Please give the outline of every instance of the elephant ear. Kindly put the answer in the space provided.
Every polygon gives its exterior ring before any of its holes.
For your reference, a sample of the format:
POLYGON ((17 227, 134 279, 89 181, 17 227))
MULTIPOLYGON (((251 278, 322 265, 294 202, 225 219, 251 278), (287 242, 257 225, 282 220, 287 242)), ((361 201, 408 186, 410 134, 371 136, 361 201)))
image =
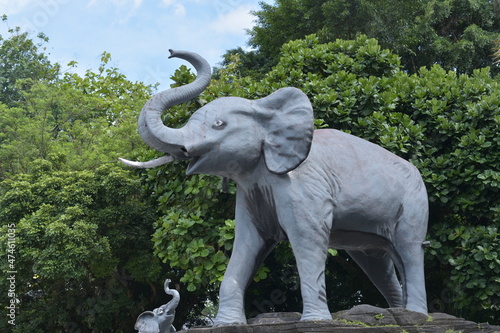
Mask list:
POLYGON ((157 321, 156 322, 156 317, 154 313, 151 311, 146 311, 139 315, 139 316, 134 327, 135 329, 139 331, 139 333, 159 333, 160 331, 159 325, 157 321))
POLYGON ((298 88, 281 88, 267 97, 255 101, 259 113, 262 113, 263 125, 267 130, 263 145, 263 149, 266 166, 272 172, 278 174, 284 174, 294 169, 299 165, 307 158, 311 146, 314 128, 314 122, 312 106, 307 96, 298 88))

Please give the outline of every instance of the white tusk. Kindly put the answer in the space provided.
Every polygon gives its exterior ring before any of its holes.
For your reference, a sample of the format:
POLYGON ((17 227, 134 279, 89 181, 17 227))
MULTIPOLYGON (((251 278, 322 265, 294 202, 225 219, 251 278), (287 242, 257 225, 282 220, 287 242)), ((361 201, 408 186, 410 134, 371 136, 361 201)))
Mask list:
POLYGON ((150 161, 142 162, 132 161, 121 158, 118 158, 121 162, 129 166, 137 168, 150 168, 155 167, 171 162, 175 160, 175 158, 169 155, 166 155, 159 158, 150 161))

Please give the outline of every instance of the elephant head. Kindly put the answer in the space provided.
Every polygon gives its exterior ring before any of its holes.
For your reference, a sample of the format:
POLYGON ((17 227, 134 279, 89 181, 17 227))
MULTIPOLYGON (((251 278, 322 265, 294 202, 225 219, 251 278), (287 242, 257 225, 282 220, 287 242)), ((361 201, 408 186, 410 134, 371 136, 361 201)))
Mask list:
POLYGON ((313 132, 313 116, 312 107, 306 95, 296 88, 283 88, 264 98, 252 100, 236 97, 225 97, 214 100, 196 111, 182 128, 173 129, 163 124, 161 115, 168 108, 198 96, 210 84, 210 66, 200 55, 191 52, 171 50, 171 57, 178 57, 186 60, 194 66, 197 72, 196 80, 184 86, 163 91, 152 97, 145 105, 139 117, 139 133, 146 143, 157 150, 167 153, 164 157, 148 162, 134 162, 120 159, 123 163, 135 167, 145 168, 157 166, 175 160, 190 160, 186 174, 213 174, 233 178, 238 174, 254 169, 262 160, 271 173, 282 174, 292 170, 305 160, 310 150, 313 132))
POLYGON ((172 324, 174 320, 175 310, 178 305, 180 298, 180 296, 177 290, 169 288, 170 279, 166 279, 164 285, 164 289, 166 293, 173 296, 172 300, 166 304, 159 307, 151 311, 146 311, 139 315, 134 328, 140 332, 138 333, 168 333, 176 331, 172 324))

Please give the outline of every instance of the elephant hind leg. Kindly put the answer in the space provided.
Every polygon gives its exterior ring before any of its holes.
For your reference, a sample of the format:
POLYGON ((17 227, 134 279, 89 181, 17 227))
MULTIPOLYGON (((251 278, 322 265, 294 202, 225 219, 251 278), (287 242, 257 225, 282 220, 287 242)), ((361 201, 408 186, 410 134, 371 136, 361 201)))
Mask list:
POLYGON ((402 277, 403 287, 405 292, 404 299, 404 307, 409 310, 415 311, 427 314, 427 308, 425 282, 424 267, 424 252, 421 241, 409 241, 405 243, 401 243, 395 247, 395 251, 398 257, 401 261, 401 270, 398 265, 398 270, 402 277))
POLYGON ((424 267, 424 251, 423 244, 426 237, 428 218, 428 200, 424 184, 420 182, 403 197, 401 213, 396 224, 393 237, 393 249, 392 257, 400 274, 405 294, 405 298, 404 307, 409 310, 415 311, 427 314, 427 308, 424 267))
POLYGON ((390 307, 403 307, 403 292, 399 281, 397 278, 394 264, 390 257, 387 253, 378 251, 372 255, 360 251, 352 250, 348 250, 347 252, 351 257, 367 275, 384 297, 388 303, 390 307))

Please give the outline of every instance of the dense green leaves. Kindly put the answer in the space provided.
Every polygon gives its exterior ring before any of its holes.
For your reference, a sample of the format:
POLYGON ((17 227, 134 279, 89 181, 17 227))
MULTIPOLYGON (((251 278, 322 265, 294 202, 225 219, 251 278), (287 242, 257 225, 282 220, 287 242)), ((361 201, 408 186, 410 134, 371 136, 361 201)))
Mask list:
MULTIPOLYGON (((145 309, 151 309, 167 301, 161 287, 166 276, 177 281, 175 272, 167 272, 165 267, 153 253, 151 238, 155 209, 147 206, 142 198, 142 188, 136 177, 117 165, 116 157, 136 154, 144 149, 137 131, 138 112, 151 93, 151 87, 129 81, 117 69, 108 67, 109 53, 102 54, 102 63, 97 72, 88 71, 82 76, 68 72, 59 76, 58 66, 49 62, 40 45, 35 44, 26 33, 15 30, 9 39, 0 39, 0 72, 4 85, 0 107, 0 212, 1 244, 7 244, 8 230, 14 230, 15 249, 2 246, 0 250, 2 272, 12 264, 15 269, 15 295, 7 299, 8 281, 3 279, 0 283, 4 304, 12 300, 17 301, 15 332, 118 332, 133 331, 134 319, 145 309)), ((0 323, 1 331, 13 328, 6 320, 0 323)))
POLYGON ((500 31, 500 2, 496 0, 432 0, 410 1, 386 0, 382 1, 352 0, 347 1, 335 0, 277 0, 274 5, 261 3, 261 10, 253 12, 256 17, 256 25, 249 31, 250 37, 249 44, 258 49, 258 52, 269 58, 272 65, 277 62, 281 46, 290 41, 303 38, 310 34, 317 34, 323 42, 331 42, 337 39, 353 39, 362 34, 377 39, 384 48, 390 49, 401 57, 404 69, 413 73, 417 72, 421 66, 431 66, 437 63, 447 70, 455 70, 461 73, 472 73, 473 69, 492 65, 493 41, 500 31))
POLYGON ((40 80, 51 81, 56 79, 60 70, 60 66, 56 64, 52 64, 42 50, 44 49, 44 44, 48 42, 48 37, 43 34, 38 35, 38 42, 33 41, 30 37, 27 32, 21 32, 19 28, 9 30, 11 37, 7 39, 0 37, 0 102, 12 106, 21 100, 21 92, 40 80))
POLYGON ((435 237, 430 252, 429 269, 435 269, 443 274, 442 269, 437 267, 437 262, 442 262, 442 258, 447 258, 451 273, 451 278, 446 278, 437 274, 441 281, 435 283, 448 290, 452 295, 445 299, 439 298, 430 300, 433 307, 440 311, 457 312, 469 316, 474 316, 466 309, 473 309, 482 314, 483 318, 490 318, 494 321, 498 321, 497 315, 500 310, 500 255, 500 236, 498 224, 489 226, 451 225, 441 225, 435 228, 435 237))
MULTIPOLYGON (((139 182, 127 172, 115 167, 103 167, 93 171, 53 172, 51 163, 45 160, 36 160, 31 168, 32 174, 21 174, 0 183, 0 219, 2 244, 6 244, 7 229, 15 229, 15 244, 16 298, 19 302, 15 332, 43 332, 80 329, 84 331, 114 332, 133 328, 133 321, 142 307, 156 305, 156 290, 151 290, 149 284, 160 286, 165 273, 159 262, 153 255, 149 237, 152 232, 153 211, 141 203, 139 194, 141 190, 139 182)), ((0 286, 3 295, 7 295, 8 281, 1 279, 0 286)), ((7 258, 6 247, 1 247, 0 252, 1 258, 7 258)), ((6 260, 1 260, 2 270, 9 271, 6 260)), ((5 328, 6 322, 0 324, 5 328)))
POLYGON ((107 68, 105 62, 110 59, 104 55, 102 65, 98 74, 88 70, 84 77, 68 73, 54 82, 40 81, 31 85, 29 89, 20 91, 21 100, 13 107, 0 104, 0 180, 19 172, 29 172, 30 162, 38 158, 50 160, 58 170, 82 170, 96 167, 104 163, 115 161, 117 157, 128 155, 130 151, 143 146, 137 132, 137 122, 138 112, 149 95, 151 88, 139 83, 131 83, 115 68, 107 68))

